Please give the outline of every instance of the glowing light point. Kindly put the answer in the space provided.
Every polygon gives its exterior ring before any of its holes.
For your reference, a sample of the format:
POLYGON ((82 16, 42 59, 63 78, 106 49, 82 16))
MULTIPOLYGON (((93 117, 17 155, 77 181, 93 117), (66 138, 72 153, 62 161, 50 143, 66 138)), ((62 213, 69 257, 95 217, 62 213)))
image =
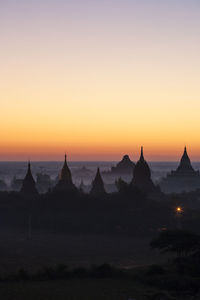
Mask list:
POLYGON ((181 207, 177 207, 176 210, 177 213, 181 213, 182 212, 182 208, 181 207))

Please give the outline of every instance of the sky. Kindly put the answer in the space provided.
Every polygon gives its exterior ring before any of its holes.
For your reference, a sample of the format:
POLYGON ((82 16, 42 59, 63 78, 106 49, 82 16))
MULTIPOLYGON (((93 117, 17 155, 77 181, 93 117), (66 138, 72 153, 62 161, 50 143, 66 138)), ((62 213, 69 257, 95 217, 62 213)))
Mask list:
POLYGON ((178 160, 186 144, 192 160, 200 161, 200 0, 17 0, 0 1, 0 159, 1 160, 61 160, 66 151, 70 160, 117 160, 127 153, 134 160, 138 159, 140 146, 143 145, 146 160, 178 160))

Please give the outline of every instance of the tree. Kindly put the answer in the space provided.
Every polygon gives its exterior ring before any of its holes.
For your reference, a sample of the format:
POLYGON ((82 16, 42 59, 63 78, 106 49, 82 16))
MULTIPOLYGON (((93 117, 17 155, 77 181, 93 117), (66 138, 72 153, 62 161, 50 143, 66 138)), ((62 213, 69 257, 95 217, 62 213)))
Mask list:
POLYGON ((185 257, 196 253, 200 251, 200 236, 196 234, 181 230, 171 231, 173 230, 165 230, 167 231, 162 231, 159 236, 159 237, 151 241, 150 245, 152 248, 156 248, 160 250, 162 252, 174 252, 180 257, 185 257))

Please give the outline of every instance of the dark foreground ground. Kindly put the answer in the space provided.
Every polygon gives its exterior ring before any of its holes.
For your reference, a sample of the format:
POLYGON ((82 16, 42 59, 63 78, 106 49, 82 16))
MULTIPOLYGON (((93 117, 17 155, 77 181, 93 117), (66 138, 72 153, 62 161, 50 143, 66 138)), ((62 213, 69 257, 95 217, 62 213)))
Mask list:
MULTIPOLYGON (((162 260, 163 258, 149 248, 149 239, 137 239, 126 236, 119 236, 68 234, 53 234, 44 232, 40 233, 33 232, 31 240, 27 240, 27 231, 0 230, 0 275, 9 274, 18 272, 21 267, 30 272, 34 272, 46 266, 54 266, 58 264, 64 264, 70 267, 85 267, 107 263, 129 268, 154 263, 162 260)), ((71 299, 93 300, 104 299, 127 299, 133 297, 138 297, 135 299, 146 299, 143 292, 144 288, 128 279, 73 279, 69 280, 35 281, 0 282, 0 300, 40 300, 50 299, 54 300, 71 299)))
POLYGON ((162 262, 166 257, 161 256, 157 251, 151 249, 149 245, 151 238, 145 238, 141 239, 120 235, 97 235, 72 234, 40 233, 33 232, 31 240, 27 240, 27 232, 21 231, 7 230, 0 230, 0 274, 7 272, 14 272, 22 267, 30 271, 34 271, 44 266, 59 264, 64 264, 70 267, 76 267, 107 263, 117 265, 115 266, 130 267, 141 266, 149 264, 162 262))
POLYGON ((41 232, 33 232, 31 240, 27 240, 27 232, 6 229, 0 231, 0 300, 79 300, 96 300, 100 299, 119 300, 164 300, 181 299, 185 300, 200 299, 200 290, 198 287, 199 278, 192 278, 192 285, 191 278, 184 275, 180 278, 180 274, 169 271, 167 265, 164 274, 157 269, 153 268, 154 272, 149 272, 152 264, 156 264, 165 265, 167 258, 149 247, 149 243, 152 237, 140 239, 122 235, 60 234, 41 232), (70 269, 81 268, 94 268, 105 263, 113 265, 123 272, 124 275, 115 274, 111 276, 96 277, 95 275, 85 276, 79 277, 79 275, 63 278, 58 277, 49 278, 49 271, 46 270, 47 277, 34 277, 24 278, 23 272, 19 270, 23 268, 28 274, 32 274, 49 267, 54 269, 58 265, 64 264, 70 269), (17 277, 9 277, 10 274, 18 274, 17 277))
POLYGON ((102 299, 113 300, 127 300, 130 298, 141 300, 139 299, 148 299, 147 296, 155 295, 156 293, 155 289, 144 287, 140 285, 136 284, 133 281, 127 280, 97 279, 98 280, 88 279, 81 280, 59 281, 33 282, 9 283, 0 283, 0 293, 1 299, 10 300, 42 300, 46 299, 51 300, 64 300, 68 299, 73 300, 98 300, 102 299))
POLYGON ((196 300, 200 299, 200 294, 191 295, 187 292, 178 292, 162 290, 147 285, 143 285, 133 280, 127 279, 73 279, 71 280, 61 280, 38 282, 27 282, 25 281, 13 283, 0 283, 0 298, 4 300, 77 300, 149 300, 173 300, 177 299, 182 300, 196 300))

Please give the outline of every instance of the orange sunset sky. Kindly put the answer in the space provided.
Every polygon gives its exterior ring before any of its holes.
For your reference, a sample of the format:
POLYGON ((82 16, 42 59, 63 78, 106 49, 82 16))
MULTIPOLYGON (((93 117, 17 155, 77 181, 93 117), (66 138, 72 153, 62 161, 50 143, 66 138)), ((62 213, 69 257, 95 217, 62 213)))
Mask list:
POLYGON ((53 0, 36 0, 32 1, 18 0, 0 1, 0 32, 1 36, 0 75, 0 160, 25 160, 29 157, 33 160, 62 160, 65 150, 71 160, 117 160, 127 153, 134 161, 138 158, 140 145, 144 146, 145 157, 149 160, 178 160, 186 143, 190 155, 193 160, 200 160, 200 3, 196 0, 170 0, 166 1, 150 0, 112 0, 73 1, 53 0))

